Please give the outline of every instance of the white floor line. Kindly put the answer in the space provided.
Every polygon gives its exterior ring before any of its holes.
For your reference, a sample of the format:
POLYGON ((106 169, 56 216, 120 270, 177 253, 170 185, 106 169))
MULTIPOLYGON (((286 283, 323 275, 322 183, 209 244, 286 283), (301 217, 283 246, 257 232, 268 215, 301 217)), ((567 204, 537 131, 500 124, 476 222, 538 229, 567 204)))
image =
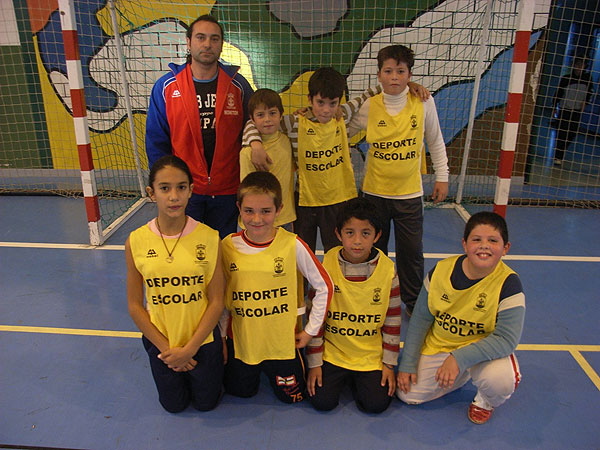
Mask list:
MULTIPOLYGON (((0 242, 0 247, 11 248, 53 249, 82 250, 111 250, 124 251, 124 245, 108 245, 94 246, 87 244, 70 244, 48 243, 5 242, 0 242)), ((582 256, 543 255, 509 255, 503 258, 504 260, 533 261, 548 261, 571 262, 600 262, 600 257, 582 256)), ((424 259, 441 259, 456 255, 452 253, 424 253, 424 259)), ((322 250, 317 250, 316 255, 321 256, 324 254, 322 250)), ((394 259, 395 252, 391 252, 387 255, 394 259)))

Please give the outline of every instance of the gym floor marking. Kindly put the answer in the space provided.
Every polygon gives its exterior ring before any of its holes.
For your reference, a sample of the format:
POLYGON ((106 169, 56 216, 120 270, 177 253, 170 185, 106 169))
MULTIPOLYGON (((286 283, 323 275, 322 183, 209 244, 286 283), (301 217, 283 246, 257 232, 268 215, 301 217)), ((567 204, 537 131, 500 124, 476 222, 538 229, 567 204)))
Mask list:
MULTIPOLYGON (((519 344, 516 350, 521 351, 568 351, 600 392, 600 377, 582 355, 581 352, 600 352, 600 345, 578 345, 546 344, 519 344)), ((67 335, 90 336, 108 337, 129 338, 141 338, 141 332, 136 332, 86 329, 39 327, 20 326, 0 325, 0 331, 67 335)))
MULTIPOLYGON (((0 242, 0 247, 15 248, 60 249, 83 250, 111 250, 124 251, 124 245, 109 245, 95 246, 87 244, 69 244, 47 243, 6 242, 0 242)), ((600 257, 574 256, 546 255, 506 255, 502 260, 529 261, 547 261, 570 262, 600 262, 600 257)), ((442 259, 456 255, 458 253, 424 253, 424 259, 442 259)), ((317 250, 315 254, 321 256, 325 253, 321 250, 317 250)), ((388 256, 392 258, 396 257, 395 252, 389 252, 388 256)))

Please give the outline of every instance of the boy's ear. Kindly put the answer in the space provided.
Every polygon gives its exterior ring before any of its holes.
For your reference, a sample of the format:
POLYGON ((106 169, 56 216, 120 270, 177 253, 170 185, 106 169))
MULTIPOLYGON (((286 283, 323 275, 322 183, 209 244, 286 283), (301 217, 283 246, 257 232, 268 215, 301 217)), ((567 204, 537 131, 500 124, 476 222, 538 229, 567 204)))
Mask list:
POLYGON ((464 253, 468 252, 467 251, 466 246, 466 242, 464 238, 462 238, 462 245, 464 253))
POLYGON ((509 242, 507 242, 504 246, 503 256, 505 256, 508 252, 511 246, 511 243, 509 242))
POLYGON ((380 238, 382 234, 382 233, 381 229, 376 235, 374 239, 373 243, 376 243, 380 238))
POLYGON ((194 187, 193 183, 191 184, 190 185, 189 190, 189 194, 188 199, 191 198, 193 191, 193 187, 194 187))
POLYGON ((146 186, 145 190, 149 197, 153 200, 154 192, 151 186, 146 186))
POLYGON ((236 201, 236 205, 238 209, 239 212, 241 212, 241 205, 239 201, 236 201))
POLYGON ((342 238, 337 228, 337 226, 334 231, 335 231, 335 234, 337 238, 340 242, 342 242, 342 238))

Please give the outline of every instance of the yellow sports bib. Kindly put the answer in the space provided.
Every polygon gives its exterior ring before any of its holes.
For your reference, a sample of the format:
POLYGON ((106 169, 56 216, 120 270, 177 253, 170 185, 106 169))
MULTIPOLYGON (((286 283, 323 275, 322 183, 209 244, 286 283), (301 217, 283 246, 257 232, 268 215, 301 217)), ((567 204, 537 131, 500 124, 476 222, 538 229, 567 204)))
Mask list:
POLYGON ((429 310, 436 320, 427 335, 421 353, 428 355, 452 351, 484 338, 494 331, 496 322, 500 292, 505 279, 514 272, 501 261, 492 273, 468 289, 458 290, 453 288, 450 279, 454 266, 460 256, 455 256, 441 261, 437 264, 430 283, 428 302, 429 310))
POLYGON ((343 119, 337 120, 332 120, 325 124, 312 121, 301 115, 298 119, 298 156, 299 206, 325 206, 339 203, 356 197, 357 193, 353 170, 351 162, 345 123, 343 119))
POLYGON ((423 148, 424 126, 424 108, 421 100, 411 95, 407 95, 407 103, 401 112, 394 116, 388 115, 383 102, 383 94, 378 94, 370 99, 366 139, 370 144, 362 190, 375 195, 394 196, 411 194, 422 190, 421 169, 421 163, 423 148))
MULTIPOLYGON (((199 223, 191 233, 181 237, 172 254, 174 260, 170 263, 166 262, 167 254, 161 238, 151 231, 147 224, 130 233, 130 245, 134 262, 138 271, 142 274, 145 288, 146 304, 151 321, 168 340, 170 348, 185 346, 196 330, 207 306, 206 289, 214 273, 220 243, 218 232, 203 224, 199 223)), ((167 247, 172 248, 176 239, 165 238, 167 247)), ((202 345, 213 342, 213 336, 211 332, 202 345)))
POLYGON ((247 364, 255 365, 265 360, 276 360, 293 359, 295 355, 295 327, 297 315, 297 280, 296 257, 296 235, 278 227, 276 237, 268 248, 256 254, 243 254, 233 247, 231 235, 225 238, 222 245, 224 266, 227 279, 226 306, 231 313, 233 338, 236 358, 247 364))
POLYGON ((343 247, 335 247, 325 254, 323 264, 330 275, 335 286, 334 292, 327 315, 325 326, 323 359, 334 365, 357 371, 382 370, 383 344, 381 332, 389 305, 390 292, 395 271, 393 262, 380 251, 377 267, 367 280, 358 282, 347 280, 342 273, 337 256, 343 247))

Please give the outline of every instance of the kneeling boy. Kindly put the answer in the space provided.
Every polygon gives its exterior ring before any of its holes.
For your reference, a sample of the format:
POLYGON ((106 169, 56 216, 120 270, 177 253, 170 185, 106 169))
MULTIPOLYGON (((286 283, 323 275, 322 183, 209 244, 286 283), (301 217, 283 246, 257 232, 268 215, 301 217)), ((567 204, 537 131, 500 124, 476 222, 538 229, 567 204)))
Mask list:
POLYGON ((342 245, 331 249, 325 256, 323 264, 333 280, 335 288, 325 324, 319 335, 312 340, 306 352, 310 369, 307 383, 311 402, 317 410, 331 410, 337 406, 342 388, 349 381, 358 407, 365 412, 379 413, 388 408, 395 390, 394 367, 397 363, 399 349, 401 310, 400 292, 393 262, 373 245, 381 235, 381 225, 371 204, 365 198, 355 198, 346 204, 338 217, 335 232, 342 245))
POLYGON ((461 387, 471 378, 478 391, 468 410, 468 418, 477 425, 487 422, 495 408, 511 397, 521 378, 518 363, 514 354, 522 332, 525 313, 525 298, 519 276, 500 260, 510 249, 506 222, 500 215, 490 212, 480 212, 473 215, 466 224, 463 239, 465 254, 448 258, 437 263, 425 279, 410 322, 397 378, 399 399, 410 404, 418 404, 438 398, 461 387))

